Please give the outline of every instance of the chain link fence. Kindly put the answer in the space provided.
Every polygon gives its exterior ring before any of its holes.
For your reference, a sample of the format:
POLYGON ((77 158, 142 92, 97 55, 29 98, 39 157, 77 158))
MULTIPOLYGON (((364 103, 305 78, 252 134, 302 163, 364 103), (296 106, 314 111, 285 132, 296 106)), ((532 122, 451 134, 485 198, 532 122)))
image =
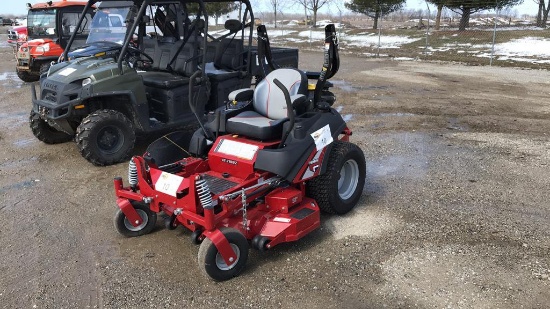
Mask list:
POLYGON ((472 65, 492 65, 550 69, 550 31, 536 26, 536 17, 527 15, 520 16, 513 8, 475 12, 471 14, 467 24, 461 29, 461 15, 445 8, 440 12, 440 22, 436 25, 437 10, 426 5, 424 9, 393 12, 379 19, 377 29, 373 29, 374 20, 365 15, 325 16, 327 20, 318 20, 318 29, 301 24, 299 20, 283 20, 278 22, 278 27, 268 24, 268 30, 274 44, 304 48, 319 48, 323 38, 322 26, 327 23, 335 23, 339 32, 341 53, 351 53, 367 57, 388 57, 400 59, 404 58, 460 62, 472 65))

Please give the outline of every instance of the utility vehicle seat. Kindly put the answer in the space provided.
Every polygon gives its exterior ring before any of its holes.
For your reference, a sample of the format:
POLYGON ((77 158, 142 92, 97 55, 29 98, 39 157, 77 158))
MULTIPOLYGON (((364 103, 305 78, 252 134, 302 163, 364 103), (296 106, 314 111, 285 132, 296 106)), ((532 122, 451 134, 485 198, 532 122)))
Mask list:
MULTIPOLYGON (((244 111, 233 117, 228 119, 226 125, 227 132, 246 136, 262 140, 269 140, 283 137, 282 136, 283 123, 288 120, 288 114, 286 102, 283 91, 272 81, 277 78, 287 89, 291 97, 291 101, 296 103, 303 102, 308 92, 308 80, 306 75, 301 71, 294 69, 276 69, 268 74, 255 88, 252 95, 253 103, 252 102, 253 110, 244 111)), ((233 92, 230 96, 234 96, 239 90, 233 92)))

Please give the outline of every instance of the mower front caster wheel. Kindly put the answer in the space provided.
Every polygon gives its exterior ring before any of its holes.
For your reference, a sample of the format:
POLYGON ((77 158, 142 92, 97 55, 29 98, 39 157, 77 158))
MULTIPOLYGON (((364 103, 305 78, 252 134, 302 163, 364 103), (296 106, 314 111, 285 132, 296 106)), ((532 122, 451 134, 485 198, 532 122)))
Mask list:
POLYGON ((204 239, 200 246, 198 254, 198 264, 203 273, 216 281, 224 281, 232 278, 238 276, 245 266, 248 256, 248 242, 245 236, 236 229, 228 228, 221 228, 220 231, 224 234, 236 255, 236 260, 230 265, 226 264, 222 256, 212 241, 208 238, 204 239))
POLYGON ((114 223, 115 227, 120 234, 129 237, 135 237, 144 235, 150 233, 154 228, 156 224, 157 217, 156 213, 150 210, 148 206, 138 203, 133 202, 132 205, 142 220, 142 223, 136 227, 132 225, 124 213, 119 209, 115 215, 114 219, 114 223))

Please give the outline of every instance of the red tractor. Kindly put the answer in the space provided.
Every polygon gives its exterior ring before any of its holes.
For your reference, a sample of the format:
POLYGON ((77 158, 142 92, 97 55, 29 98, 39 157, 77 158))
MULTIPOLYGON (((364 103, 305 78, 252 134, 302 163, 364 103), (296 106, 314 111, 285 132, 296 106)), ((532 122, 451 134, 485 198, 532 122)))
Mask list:
POLYGON ((23 41, 17 41, 16 56, 17 64, 16 68, 18 77, 25 82, 31 82, 38 81, 41 73, 47 72, 50 66, 52 61, 57 61, 62 54, 73 31, 77 31, 76 38, 84 43, 88 35, 93 13, 92 9, 86 13, 86 19, 88 22, 83 24, 81 28, 75 29, 78 21, 87 2, 83 1, 80 2, 63 0, 61 1, 32 4, 28 4, 29 7, 27 19, 27 40, 23 41))
POLYGON ((188 148, 183 147, 181 131, 169 134, 150 145, 145 155, 133 157, 129 164, 129 186, 124 186, 121 178, 115 178, 114 185, 119 208, 114 220, 117 231, 127 237, 141 236, 154 230, 158 212, 164 212, 166 228, 173 229, 180 225, 192 231, 192 240, 200 246, 198 253, 199 267, 211 278, 218 281, 228 280, 241 272, 247 260, 249 246, 262 251, 270 249, 279 244, 298 240, 319 227, 321 211, 339 214, 347 213, 356 205, 362 194, 366 171, 364 154, 360 148, 348 140, 352 133, 339 113, 321 95, 327 86, 326 80, 334 75, 338 69, 337 39, 334 24, 325 27, 325 62, 321 73, 309 75, 319 77, 316 84, 308 85, 308 75, 296 69, 283 68, 271 71, 252 89, 237 90, 230 93, 228 106, 219 109, 186 141, 188 148))

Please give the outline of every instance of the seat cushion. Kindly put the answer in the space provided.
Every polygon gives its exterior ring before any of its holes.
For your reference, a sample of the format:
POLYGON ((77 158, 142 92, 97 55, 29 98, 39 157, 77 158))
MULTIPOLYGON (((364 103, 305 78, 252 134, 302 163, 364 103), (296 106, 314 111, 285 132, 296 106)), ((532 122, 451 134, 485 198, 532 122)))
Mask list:
POLYGON ((145 86, 156 87, 154 88, 170 89, 185 85, 189 83, 189 78, 165 72, 151 71, 153 72, 140 72, 139 75, 142 76, 143 82, 145 86))
POLYGON ((229 71, 221 69, 218 69, 215 67, 213 62, 206 63, 205 70, 205 71, 210 79, 210 80, 223 81, 224 81, 231 78, 240 78, 242 75, 241 71, 229 71))
POLYGON ((231 133, 243 135, 262 140, 269 140, 281 138, 283 125, 288 120, 287 118, 275 120, 265 117, 258 113, 253 111, 246 111, 228 119, 226 125, 226 130, 231 133))

